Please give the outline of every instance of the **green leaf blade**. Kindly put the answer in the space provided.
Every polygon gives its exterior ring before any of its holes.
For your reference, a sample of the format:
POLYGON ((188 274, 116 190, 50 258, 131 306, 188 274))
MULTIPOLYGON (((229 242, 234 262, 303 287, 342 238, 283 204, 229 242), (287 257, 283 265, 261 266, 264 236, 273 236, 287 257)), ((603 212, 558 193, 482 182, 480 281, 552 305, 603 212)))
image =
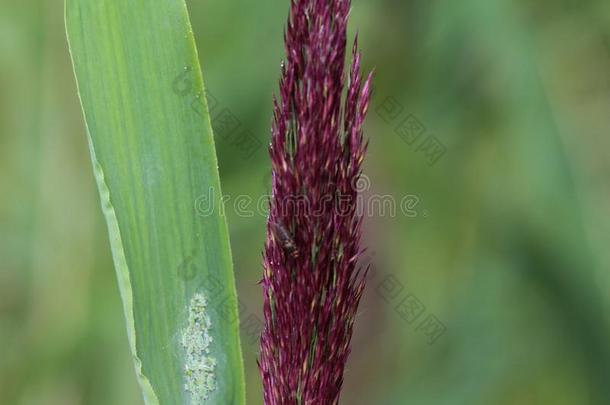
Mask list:
POLYGON ((66 25, 73 63, 89 137, 92 158, 108 227, 134 359, 146 402, 166 404, 189 403, 195 396, 184 389, 189 377, 185 375, 186 354, 182 336, 187 327, 191 300, 195 294, 204 294, 208 301, 206 314, 209 318, 211 340, 209 357, 217 361, 214 370, 215 388, 209 392, 209 403, 228 404, 244 404, 244 383, 233 274, 227 227, 221 208, 220 188, 214 144, 196 50, 184 1, 102 1, 66 0, 66 25))

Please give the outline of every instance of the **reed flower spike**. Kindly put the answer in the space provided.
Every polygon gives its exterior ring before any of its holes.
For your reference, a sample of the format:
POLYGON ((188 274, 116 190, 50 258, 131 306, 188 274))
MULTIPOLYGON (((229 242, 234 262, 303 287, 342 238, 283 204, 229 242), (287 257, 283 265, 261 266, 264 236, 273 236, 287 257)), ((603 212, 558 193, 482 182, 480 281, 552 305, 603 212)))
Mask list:
POLYGON ((345 73, 346 45, 346 30, 350 6, 350 0, 292 0, 285 38, 286 60, 282 63, 279 99, 274 99, 274 114, 270 152, 272 163, 272 194, 263 259, 264 325, 258 362, 264 389, 265 405, 320 404, 338 404, 345 365, 348 357, 355 315, 363 291, 366 269, 359 265, 362 215, 357 211, 358 182, 367 145, 363 138, 362 126, 368 108, 371 92, 371 74, 364 81, 360 72, 360 55, 357 51, 357 37, 354 41, 350 71, 345 73))

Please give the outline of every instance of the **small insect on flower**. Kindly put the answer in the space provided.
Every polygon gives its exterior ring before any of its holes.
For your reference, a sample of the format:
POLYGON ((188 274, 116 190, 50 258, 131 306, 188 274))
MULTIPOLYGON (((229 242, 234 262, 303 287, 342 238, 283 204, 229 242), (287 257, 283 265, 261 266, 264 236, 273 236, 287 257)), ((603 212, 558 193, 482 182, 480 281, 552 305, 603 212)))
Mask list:
POLYGON ((282 246, 282 247, 291 257, 295 259, 299 257, 299 251, 292 237, 286 228, 281 224, 274 222, 270 222, 271 229, 274 237, 282 246))

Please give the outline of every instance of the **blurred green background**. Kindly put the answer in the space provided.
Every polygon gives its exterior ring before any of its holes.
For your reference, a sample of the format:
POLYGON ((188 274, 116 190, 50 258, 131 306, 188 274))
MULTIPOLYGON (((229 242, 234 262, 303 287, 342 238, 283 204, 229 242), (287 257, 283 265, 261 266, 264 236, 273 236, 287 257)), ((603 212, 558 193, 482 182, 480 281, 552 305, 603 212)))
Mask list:
MULTIPOLYGON (((371 143, 365 169, 369 182, 364 196, 389 196, 399 204, 407 196, 408 210, 378 212, 366 217, 366 239, 373 271, 359 312, 342 398, 343 404, 610 404, 610 253, 607 247, 610 231, 610 3, 606 0, 578 1, 473 0, 455 1, 394 0, 354 1, 350 28, 359 30, 366 69, 376 68, 375 93, 366 128, 371 143)), ((0 338, 0 404, 141 404, 128 348, 123 316, 106 233, 93 176, 64 33, 63 6, 59 1, 25 0, 0 3, 0 338)), ((272 94, 277 89, 287 2, 268 1, 248 2, 210 0, 188 3, 207 86, 221 110, 227 110, 260 140, 261 146, 250 155, 229 139, 216 139, 224 194, 257 198, 267 194, 269 163, 265 147, 269 139, 272 94)), ((238 288, 244 310, 241 318, 258 319, 261 313, 261 251, 264 235, 264 215, 237 215, 230 199, 227 208, 238 288)), ((242 331, 249 404, 262 404, 252 328, 244 327, 242 331)))

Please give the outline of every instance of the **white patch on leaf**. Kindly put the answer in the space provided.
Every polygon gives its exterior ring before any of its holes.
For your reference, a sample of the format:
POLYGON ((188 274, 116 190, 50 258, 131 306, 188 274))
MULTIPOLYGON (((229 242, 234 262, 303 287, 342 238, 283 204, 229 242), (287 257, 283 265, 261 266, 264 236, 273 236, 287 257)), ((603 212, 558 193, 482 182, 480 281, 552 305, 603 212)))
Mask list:
POLYGON ((216 389, 216 379, 215 374, 217 362, 215 358, 210 355, 210 346, 213 340, 210 333, 211 329, 211 321, 207 311, 207 301, 204 295, 200 293, 196 293, 191 299, 188 312, 188 323, 182 334, 182 345, 185 351, 185 364, 184 368, 185 386, 185 390, 191 394, 191 404, 199 404, 207 399, 210 393, 216 389))

